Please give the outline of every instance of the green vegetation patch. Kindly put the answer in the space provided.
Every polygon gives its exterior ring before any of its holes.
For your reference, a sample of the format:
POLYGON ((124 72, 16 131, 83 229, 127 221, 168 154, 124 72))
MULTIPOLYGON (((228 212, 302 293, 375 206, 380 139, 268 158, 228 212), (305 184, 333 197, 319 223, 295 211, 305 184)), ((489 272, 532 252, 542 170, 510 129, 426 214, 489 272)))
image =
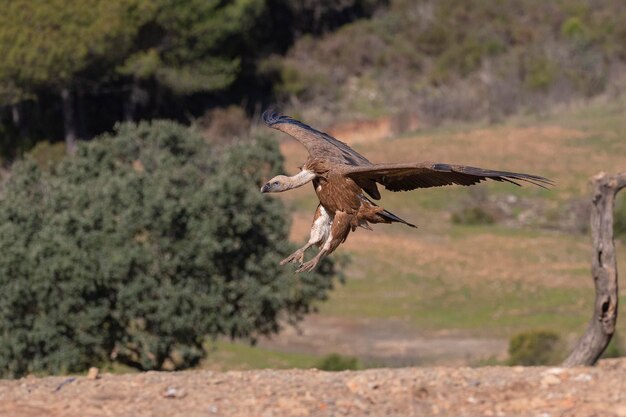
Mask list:
POLYGON ((614 229, 615 235, 621 239, 626 240, 626 191, 623 190, 618 194, 615 205, 614 220, 614 229))
POLYGON ((420 274, 407 274, 392 270, 392 265, 388 263, 382 268, 370 271, 361 279, 348 279, 345 285, 337 289, 326 303, 319 307, 322 314, 356 318, 398 319, 410 322, 417 328, 432 330, 456 329, 471 330, 479 334, 506 335, 513 331, 531 327, 539 327, 550 324, 569 331, 578 330, 588 319, 589 309, 581 308, 579 300, 588 299, 591 306, 592 294, 583 289, 539 287, 517 283, 487 283, 465 284, 462 277, 436 277, 420 274))
POLYGON ((201 363, 200 367, 223 370, 246 369, 279 369, 302 368, 304 369, 313 368, 319 360, 319 356, 303 353, 294 353, 282 352, 251 345, 249 343, 239 342, 219 341, 207 342, 208 357, 201 363))
POLYGON ((509 365, 537 366, 544 365, 554 365, 561 362, 564 351, 563 343, 559 335, 555 332, 547 330, 531 330, 513 336, 510 340, 508 352, 509 352, 509 365))
POLYGON ((346 356, 335 353, 326 356, 316 363, 316 368, 321 370, 328 371, 358 370, 362 367, 357 357, 346 356))

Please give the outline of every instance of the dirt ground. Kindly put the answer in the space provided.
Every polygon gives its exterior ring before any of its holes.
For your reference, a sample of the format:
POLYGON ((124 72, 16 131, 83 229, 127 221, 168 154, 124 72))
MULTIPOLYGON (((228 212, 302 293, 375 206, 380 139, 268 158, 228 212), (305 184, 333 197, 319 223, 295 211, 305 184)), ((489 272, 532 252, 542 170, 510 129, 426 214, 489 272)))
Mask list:
POLYGON ((228 372, 194 371, 170 373, 151 372, 140 374, 116 375, 105 374, 95 379, 84 377, 67 377, 27 378, 11 381, 0 381, 0 416, 12 417, 73 416, 186 416, 384 416, 516 416, 549 417, 563 416, 598 417, 626 416, 626 359, 603 361, 598 367, 565 369, 540 367, 422 368, 379 369, 333 373, 314 370, 273 370, 228 372))

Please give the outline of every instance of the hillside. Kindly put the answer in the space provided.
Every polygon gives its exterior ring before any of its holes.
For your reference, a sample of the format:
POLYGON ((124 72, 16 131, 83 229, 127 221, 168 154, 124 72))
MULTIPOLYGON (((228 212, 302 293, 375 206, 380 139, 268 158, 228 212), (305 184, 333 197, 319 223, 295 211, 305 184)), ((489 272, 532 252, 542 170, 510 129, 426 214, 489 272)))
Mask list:
POLYGON ((540 367, 432 368, 381 369, 355 372, 328 373, 315 370, 305 370, 226 372, 195 371, 171 373, 150 372, 139 375, 104 375, 99 379, 55 377, 0 381, 0 415, 16 417, 133 416, 290 416, 464 416, 559 416, 580 417, 594 415, 606 417, 626 416, 626 379, 622 378, 626 370, 626 360, 606 360, 599 367, 569 369, 540 367))
POLYGON ((321 37, 304 36, 297 40, 284 57, 274 59, 270 68, 278 67, 279 77, 273 89, 296 111, 310 120, 326 121, 396 114, 417 115, 433 123, 449 120, 481 120, 500 121, 508 116, 527 112, 540 114, 558 103, 566 103, 603 94, 616 95, 623 91, 623 82, 626 32, 621 24, 626 12, 623 2, 613 0, 591 4, 587 1, 567 0, 548 2, 521 0, 514 3, 479 0, 460 2, 448 0, 422 1, 390 0, 387 6, 370 18, 357 20, 321 37))

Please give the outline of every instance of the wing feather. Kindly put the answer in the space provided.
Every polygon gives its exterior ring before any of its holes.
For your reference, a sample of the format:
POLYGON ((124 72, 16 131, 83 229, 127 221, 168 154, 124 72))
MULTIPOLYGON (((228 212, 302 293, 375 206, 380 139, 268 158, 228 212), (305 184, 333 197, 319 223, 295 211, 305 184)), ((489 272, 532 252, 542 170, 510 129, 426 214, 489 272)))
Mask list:
POLYGON ((467 186, 475 184, 488 179, 502 182, 506 182, 521 186, 521 182, 529 183, 544 188, 554 185, 552 181, 544 177, 528 174, 504 171, 498 171, 468 166, 426 162, 420 163, 396 164, 378 164, 360 167, 349 167, 344 171, 345 175, 357 181, 374 181, 383 185, 390 191, 406 191, 418 188, 428 188, 455 184, 467 186))
POLYGON ((303 144, 312 157, 318 157, 327 159, 331 162, 343 165, 359 166, 360 165, 372 165, 370 161, 343 142, 323 132, 317 130, 297 120, 270 110, 267 110, 262 116, 265 123, 270 127, 283 132, 291 136, 303 144))

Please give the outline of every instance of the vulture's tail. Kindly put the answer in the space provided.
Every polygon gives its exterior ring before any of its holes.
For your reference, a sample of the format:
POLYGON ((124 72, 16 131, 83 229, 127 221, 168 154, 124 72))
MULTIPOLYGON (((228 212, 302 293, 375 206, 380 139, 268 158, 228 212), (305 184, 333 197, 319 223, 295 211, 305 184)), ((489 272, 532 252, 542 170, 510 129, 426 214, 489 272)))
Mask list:
MULTIPOLYGON (((360 199, 364 202, 366 206, 373 208, 373 210, 369 211, 369 215, 363 219, 366 225, 368 221, 374 223, 389 223, 398 222, 414 228, 418 227, 402 219, 394 214, 372 202, 369 198, 361 194, 359 195, 360 199)), ((365 228, 371 230, 369 226, 359 225, 365 228)))
POLYGON ((378 215, 391 222, 398 222, 414 228, 418 227, 402 219, 390 212, 386 210, 384 210, 380 212, 379 211, 378 215))

